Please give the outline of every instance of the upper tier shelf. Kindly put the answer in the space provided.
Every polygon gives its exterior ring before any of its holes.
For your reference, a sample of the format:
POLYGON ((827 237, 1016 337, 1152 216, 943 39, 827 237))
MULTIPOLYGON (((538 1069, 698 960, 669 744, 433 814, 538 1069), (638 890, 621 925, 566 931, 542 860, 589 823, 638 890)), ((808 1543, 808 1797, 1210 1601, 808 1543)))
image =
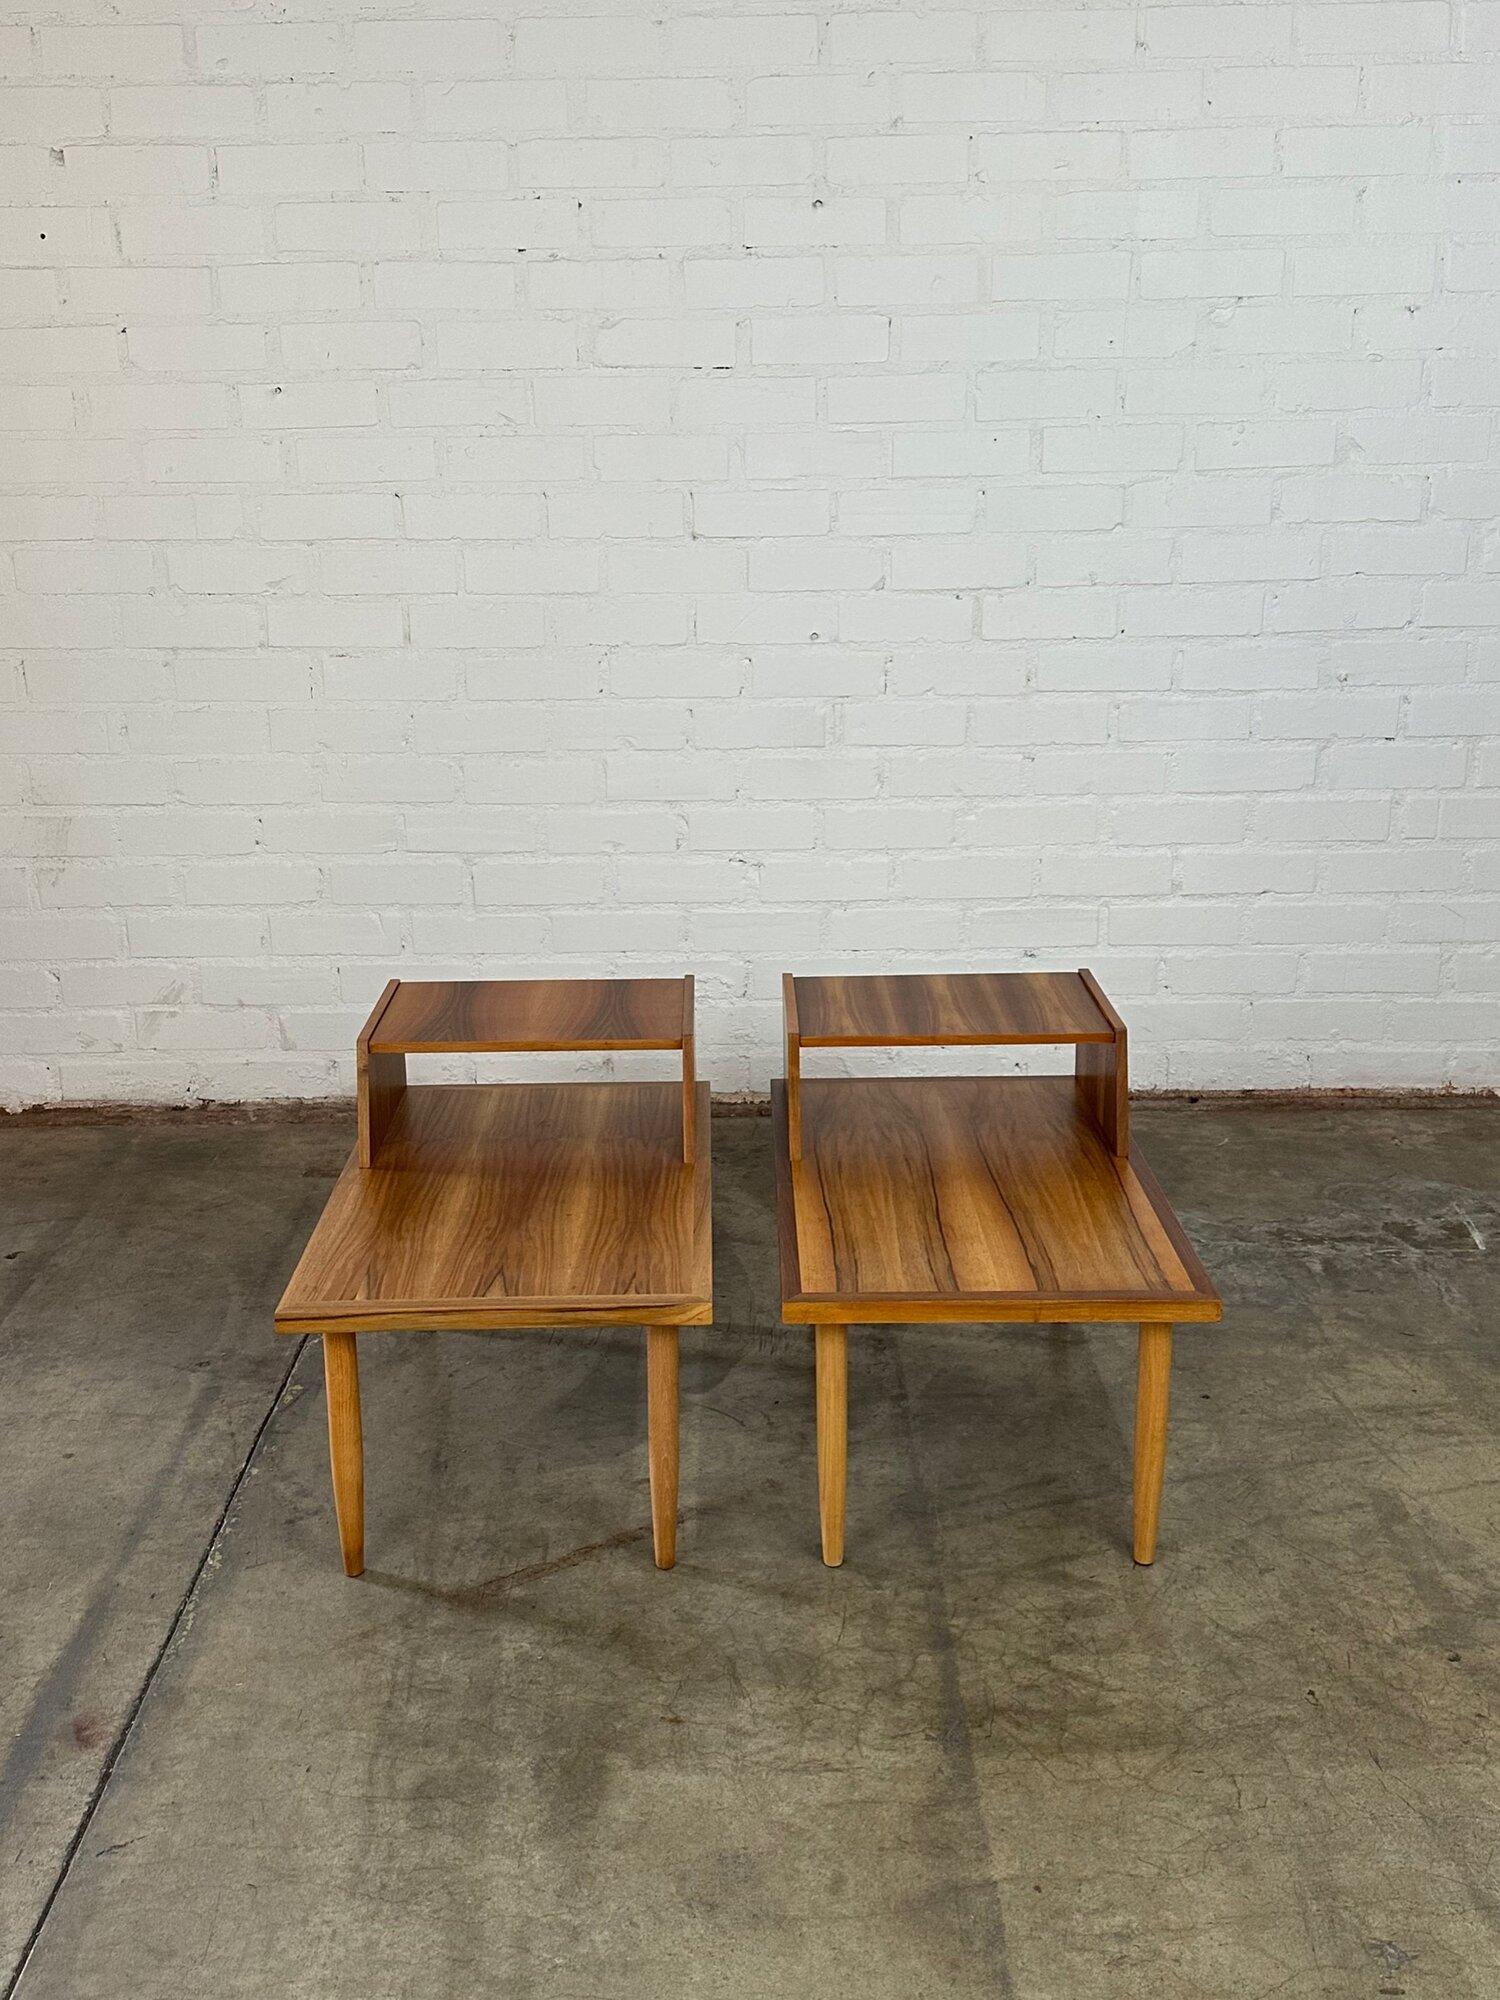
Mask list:
POLYGON ((390 981, 360 1035, 357 1048, 360 1166, 373 1167, 405 1092, 407 1055, 518 1052, 681 1050, 681 1154, 686 1163, 695 1159, 698 1099, 695 1081, 694 982, 691 975, 678 979, 447 981, 390 981))
POLYGON ((1117 1024, 1101 1008, 1090 976, 1082 972, 789 977, 795 995, 795 1028, 802 1047, 1073 1044, 1114 1042, 1117 1024))
POLYGON ((1078 1100, 1117 1158, 1129 1154, 1127 1028, 1087 968, 1075 972, 975 973, 829 977, 783 976, 786 1073, 786 1119, 790 1157, 799 1160, 802 1150, 801 1057, 803 1049, 840 1047, 1073 1045, 1078 1100))
POLYGON ((466 981, 392 981, 367 1030, 367 1045, 372 1053, 454 1053, 677 1049, 692 1032, 692 979, 653 979, 466 981))

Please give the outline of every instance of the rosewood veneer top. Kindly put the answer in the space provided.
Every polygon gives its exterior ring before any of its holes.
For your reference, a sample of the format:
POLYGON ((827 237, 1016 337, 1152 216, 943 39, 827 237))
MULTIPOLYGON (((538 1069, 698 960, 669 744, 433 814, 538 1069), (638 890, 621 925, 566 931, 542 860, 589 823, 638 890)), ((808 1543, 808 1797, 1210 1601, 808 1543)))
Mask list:
POLYGON ((1044 973, 972 973, 793 978, 796 1035, 802 1046, 986 1045, 1107 1043, 1115 1040, 1115 1024, 1103 1013, 1084 978, 1077 972, 1044 973))
POLYGON ((521 1051, 680 1049, 692 1022, 691 985, 680 979, 457 981, 398 980, 367 1031, 366 1045, 372 1054, 465 1053, 521 1051))

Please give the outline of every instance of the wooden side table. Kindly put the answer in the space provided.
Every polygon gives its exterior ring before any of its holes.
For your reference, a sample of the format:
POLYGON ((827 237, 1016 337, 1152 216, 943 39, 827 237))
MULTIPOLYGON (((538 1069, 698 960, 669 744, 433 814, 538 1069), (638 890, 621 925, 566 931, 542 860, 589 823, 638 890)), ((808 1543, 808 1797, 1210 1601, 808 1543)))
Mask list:
POLYGON ((815 1327, 820 1518, 824 1562, 843 1560, 847 1454, 847 1327, 861 1323, 1122 1321, 1139 1326, 1134 1482, 1134 1557, 1144 1565, 1155 1557, 1165 1459, 1172 1325, 1221 1318, 1221 1302, 1130 1135, 1126 1028, 1089 972, 784 979, 786 1080, 773 1088, 783 1320, 815 1327), (1073 1076, 803 1079, 800 1054, 808 1048, 1071 1044, 1075 1052, 1073 1076))
POLYGON ((363 1460, 356 1335, 373 1330, 484 1330, 636 1323, 646 1328, 649 1462, 655 1561, 663 1569, 675 1562, 678 1471, 678 1327, 712 1322, 708 1089, 694 1075, 693 980, 389 982, 358 1041, 358 1140, 275 1312, 277 1332, 323 1339, 333 1486, 345 1571, 353 1577, 363 1570, 363 1460), (682 1082, 409 1085, 406 1058, 417 1053, 680 1049, 682 1082))

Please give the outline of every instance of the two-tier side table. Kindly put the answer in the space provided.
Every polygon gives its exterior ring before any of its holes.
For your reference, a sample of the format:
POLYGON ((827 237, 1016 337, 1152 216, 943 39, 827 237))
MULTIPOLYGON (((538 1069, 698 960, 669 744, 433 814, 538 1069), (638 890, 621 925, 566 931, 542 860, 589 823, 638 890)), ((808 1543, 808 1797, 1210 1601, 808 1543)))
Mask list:
POLYGON ((493 1331, 630 1323, 646 1329, 649 1476, 655 1560, 664 1569, 675 1561, 678 1475, 678 1327, 712 1321, 708 1086, 695 1081, 692 978, 579 981, 390 981, 357 1042, 358 1140, 275 1312, 278 1332, 322 1337, 334 1496, 345 1570, 363 1572, 363 1459, 356 1336, 369 1331, 493 1331), (407 1057, 431 1053, 680 1050, 682 1082, 408 1085, 407 1057))
POLYGON ((1126 1028, 1089 972, 784 978, 786 1077, 773 1090, 783 1320, 815 1327, 818 1480, 823 1561, 836 1566, 843 1557, 847 1452, 847 1328, 852 1324, 932 1322, 1131 1322, 1139 1326, 1134 1471, 1134 1556, 1143 1565, 1155 1558, 1164 1467, 1173 1323, 1219 1320, 1222 1303, 1130 1136, 1126 1028), (803 1049, 1072 1044, 1074 1075, 803 1079, 803 1049))

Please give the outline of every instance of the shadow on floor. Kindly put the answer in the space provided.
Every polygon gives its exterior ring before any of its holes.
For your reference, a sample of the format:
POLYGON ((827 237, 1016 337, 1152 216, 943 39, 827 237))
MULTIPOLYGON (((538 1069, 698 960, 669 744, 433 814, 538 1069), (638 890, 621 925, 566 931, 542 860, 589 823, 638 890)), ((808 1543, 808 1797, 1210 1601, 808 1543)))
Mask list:
POLYGON ((1500 1989, 1500 1914, 1493 1885, 1497 1380, 1500 1110, 1464 1102, 1413 1109, 1141 1105, 1140 1139, 1226 1298, 1225 1322, 1181 1334, 1160 1564, 1138 1572, 1126 1547, 1133 1343, 1124 1329, 867 1328, 852 1340, 849 1557, 838 1573, 817 1562, 809 1338, 778 1324, 767 1123, 715 1122, 717 1326, 685 1331, 680 1566, 662 1575, 650 1562, 639 1332, 368 1337, 363 1356, 371 1570, 343 1579, 328 1497, 319 1355, 271 1336, 270 1309, 349 1141, 340 1123, 294 1114, 249 1125, 68 1126, 0 1132, 0 1339, 4 1773, 0 1940, 21 2000, 175 2000, 188 1991, 281 2000, 772 2000, 809 1990, 849 2000, 1185 2000, 1261 1994, 1491 2000, 1500 1989))

